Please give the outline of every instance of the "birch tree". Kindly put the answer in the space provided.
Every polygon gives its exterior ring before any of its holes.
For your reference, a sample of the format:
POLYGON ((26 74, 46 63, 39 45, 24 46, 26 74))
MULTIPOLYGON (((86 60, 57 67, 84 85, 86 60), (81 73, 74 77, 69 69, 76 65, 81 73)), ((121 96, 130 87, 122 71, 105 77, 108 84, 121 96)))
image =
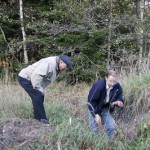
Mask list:
POLYGON ((26 45, 26 35, 24 25, 23 12, 23 4, 22 0, 19 0, 20 12, 20 17, 21 27, 23 39, 23 44, 24 58, 24 63, 27 64, 28 64, 28 57, 26 45))
POLYGON ((109 19, 110 17, 109 25, 109 29, 108 42, 108 48, 107 61, 107 67, 106 67, 108 71, 110 68, 110 63, 111 51, 110 46, 111 48, 111 34, 112 30, 111 32, 112 28, 112 0, 110 0, 110 12, 109 19))
POLYGON ((142 61, 143 47, 143 27, 142 29, 143 24, 144 14, 144 10, 145 0, 141 0, 139 3, 139 10, 140 14, 139 12, 141 23, 140 22, 139 34, 140 32, 139 39, 139 45, 140 43, 139 48, 139 65, 138 70, 141 70, 142 66, 140 65, 142 65, 142 61))

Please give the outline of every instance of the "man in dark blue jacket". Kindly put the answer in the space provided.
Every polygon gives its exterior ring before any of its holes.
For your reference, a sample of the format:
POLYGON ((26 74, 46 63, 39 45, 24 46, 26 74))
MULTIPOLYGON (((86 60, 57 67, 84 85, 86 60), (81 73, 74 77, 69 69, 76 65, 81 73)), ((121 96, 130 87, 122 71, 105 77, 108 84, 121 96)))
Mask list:
POLYGON ((102 79, 95 82, 92 87, 89 93, 88 98, 88 102, 89 118, 91 130, 96 132, 97 131, 98 131, 100 125, 102 124, 107 134, 109 139, 111 139, 113 138, 115 134, 115 130, 116 126, 115 121, 112 116, 112 114, 111 114, 114 109, 115 106, 122 107, 124 102, 122 97, 123 93, 122 87, 121 86, 117 81, 117 73, 114 71, 108 71, 105 78, 102 79))

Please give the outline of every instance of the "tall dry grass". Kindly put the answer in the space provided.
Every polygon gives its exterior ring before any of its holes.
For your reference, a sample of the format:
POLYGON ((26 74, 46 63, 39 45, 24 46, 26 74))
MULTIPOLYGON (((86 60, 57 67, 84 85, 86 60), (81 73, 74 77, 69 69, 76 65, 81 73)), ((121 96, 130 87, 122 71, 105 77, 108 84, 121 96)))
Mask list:
MULTIPOLYGON (((68 85, 64 82, 57 83, 57 82, 50 85, 47 89, 45 97, 45 109, 51 125, 54 131, 41 135, 40 139, 36 141, 28 143, 22 146, 22 148, 35 149, 62 149, 80 150, 90 148, 93 150, 122 149, 132 149, 139 148, 138 144, 135 144, 138 137, 139 142, 144 139, 147 143, 149 138, 142 137, 144 136, 139 133, 140 129, 145 122, 148 121, 150 115, 148 115, 149 111, 149 96, 150 80, 150 76, 148 73, 147 75, 137 76, 126 76, 124 75, 120 76, 119 80, 122 85, 124 89, 125 105, 126 103, 125 109, 124 116, 121 121, 117 121, 118 129, 118 133, 112 147, 108 144, 104 133, 100 132, 97 134, 91 133, 88 127, 87 104, 87 97, 91 86, 85 83, 79 84, 73 85, 75 86, 68 85), (123 120, 127 118, 127 120, 123 120)), ((33 116, 31 100, 25 91, 17 84, 0 84, 0 124, 8 120, 18 119, 21 121, 28 121, 33 119, 33 116)), ((145 148, 143 142, 143 149, 145 148)))

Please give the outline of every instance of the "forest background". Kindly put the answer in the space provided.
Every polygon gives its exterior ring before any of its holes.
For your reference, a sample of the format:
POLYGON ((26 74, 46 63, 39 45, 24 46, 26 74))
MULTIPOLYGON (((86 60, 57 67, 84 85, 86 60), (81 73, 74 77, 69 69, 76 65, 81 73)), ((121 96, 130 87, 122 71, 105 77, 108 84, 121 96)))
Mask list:
POLYGON ((150 17, 149 13, 150 5, 150 1, 138 0, 80 0, 43 0, 39 1, 33 0, 31 1, 27 0, 20 3, 22 1, 10 0, 0 0, 0 28, 1 32, 0 37, 0 67, 1 77, 7 81, 15 78, 21 68, 42 58, 54 55, 66 54, 71 57, 74 66, 74 70, 71 74, 71 77, 65 75, 65 78, 74 83, 84 81, 88 82, 93 81, 103 76, 106 69, 114 69, 120 72, 140 74, 141 73, 149 72, 150 60, 150 17))
POLYGON ((0 83, 1 81, 0 90, 0 149, 58 149, 73 149, 77 150, 86 149, 91 150, 124 149, 149 150, 150 140, 150 76, 150 0, 0 0, 0 83), (121 113, 122 122, 116 122, 119 126, 119 130, 116 141, 110 146, 106 141, 103 134, 98 137, 89 132, 88 127, 88 118, 86 110, 87 96, 92 83, 96 80, 102 78, 108 69, 115 69, 119 74, 119 81, 123 87, 124 91, 125 105, 125 111, 121 113), (56 83, 52 84, 49 88, 46 95, 46 110, 53 132, 38 125, 31 121, 33 117, 31 103, 27 94, 21 88, 16 81, 19 71, 24 67, 46 57, 61 54, 66 54, 72 59, 74 71, 70 72, 61 75, 56 83))

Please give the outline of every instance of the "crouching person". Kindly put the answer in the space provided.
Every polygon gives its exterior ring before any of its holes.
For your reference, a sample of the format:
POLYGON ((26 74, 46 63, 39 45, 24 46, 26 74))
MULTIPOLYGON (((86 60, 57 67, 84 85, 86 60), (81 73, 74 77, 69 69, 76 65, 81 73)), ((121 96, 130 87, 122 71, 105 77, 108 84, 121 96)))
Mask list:
POLYGON ((110 71, 112 70, 108 71, 105 77, 105 78, 102 79, 95 82, 89 92, 88 99, 88 109, 89 117, 90 127, 92 131, 96 132, 103 126, 104 129, 107 135, 109 140, 111 140, 114 138, 116 131, 116 126, 115 121, 112 115, 113 109, 114 111, 115 106, 122 107, 123 107, 123 97, 122 99, 123 91, 121 86, 117 81, 117 73, 114 71, 110 71))
POLYGON ((21 70, 18 76, 18 81, 19 83, 24 89, 28 94, 31 97, 33 106, 34 118, 35 119, 39 120, 40 122, 45 124, 49 124, 49 122, 46 116, 45 110, 44 107, 44 96, 47 85, 48 85, 55 80, 60 72, 65 71, 68 69, 70 70, 72 69, 72 65, 71 61, 69 57, 65 55, 61 55, 59 56, 55 56, 44 58, 33 64, 21 70))

